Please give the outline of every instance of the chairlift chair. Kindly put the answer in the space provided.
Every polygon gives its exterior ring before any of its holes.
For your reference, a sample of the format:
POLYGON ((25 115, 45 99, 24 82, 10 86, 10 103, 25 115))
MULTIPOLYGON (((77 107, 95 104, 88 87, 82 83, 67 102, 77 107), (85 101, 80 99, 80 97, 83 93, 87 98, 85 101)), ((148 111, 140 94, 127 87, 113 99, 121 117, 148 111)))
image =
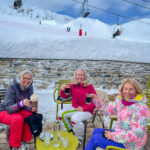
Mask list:
POLYGON ((119 23, 119 15, 117 16, 116 25, 114 27, 113 32, 112 36, 113 34, 113 38, 116 36, 120 35, 122 32, 122 24, 119 23), (121 33, 116 35, 116 32, 119 31, 121 31, 119 32, 121 33))
POLYGON ((15 0, 14 3, 14 8, 17 9, 17 8, 21 8, 22 4, 22 0, 15 0))
POLYGON ((83 14, 83 18, 85 18, 91 13, 88 11, 83 14))
POLYGON ((118 24, 114 27, 113 34, 113 38, 115 38, 115 36, 119 36, 122 32, 122 25, 118 24), (118 33, 119 31, 119 35, 118 33))
POLYGON ((121 33, 122 27, 122 25, 121 24, 117 24, 114 26, 113 33, 115 33, 118 29, 121 33))

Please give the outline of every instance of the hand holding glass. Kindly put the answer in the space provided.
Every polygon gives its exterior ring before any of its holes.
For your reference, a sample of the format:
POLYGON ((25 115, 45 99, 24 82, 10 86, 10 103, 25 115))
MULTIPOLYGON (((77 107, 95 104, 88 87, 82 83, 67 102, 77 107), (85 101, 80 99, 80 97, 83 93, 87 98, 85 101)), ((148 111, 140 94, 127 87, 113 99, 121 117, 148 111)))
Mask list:
POLYGON ((35 94, 34 93, 31 97, 31 100, 32 108, 38 108, 38 96, 35 94))
POLYGON ((70 88, 69 85, 66 89, 65 87, 65 93, 68 94, 70 93, 70 88))
POLYGON ((86 101, 85 99, 86 103, 86 104, 90 104, 92 102, 92 98, 91 94, 86 94, 86 101))

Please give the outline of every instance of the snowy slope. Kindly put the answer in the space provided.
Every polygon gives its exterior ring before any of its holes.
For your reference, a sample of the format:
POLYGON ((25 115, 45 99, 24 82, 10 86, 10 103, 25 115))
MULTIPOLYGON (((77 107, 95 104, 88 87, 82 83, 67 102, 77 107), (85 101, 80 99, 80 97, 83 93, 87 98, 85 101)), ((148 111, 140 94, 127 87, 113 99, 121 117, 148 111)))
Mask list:
MULTIPOLYGON (((122 28, 124 28, 123 34, 115 39, 112 39, 111 36, 113 30, 113 26, 106 25, 98 20, 78 18, 76 19, 61 15, 58 15, 52 12, 40 10, 36 8, 31 9, 22 11, 19 12, 11 8, 0 6, 0 57, 21 58, 34 58, 67 59, 95 59, 118 60, 142 62, 146 62, 150 63, 150 34, 149 25, 142 24, 138 22, 131 22, 123 25, 122 28), (82 23, 82 30, 87 32, 87 36, 78 37, 78 31, 82 23), (71 27, 71 32, 66 32, 66 27, 71 27), (41 20, 42 24, 38 25, 41 20)), ((37 91, 35 88, 35 92, 39 97, 39 112, 43 114, 45 119, 50 122, 55 120, 56 105, 53 101, 53 85, 51 85, 50 91, 37 91)), ((148 18, 143 21, 150 22, 148 18)), ((118 93, 116 91, 114 92, 111 93, 118 93)))
MULTIPOLYGON (((23 58, 38 58, 61 59, 79 59, 106 60, 110 60, 146 62, 150 63, 150 53, 149 49, 150 45, 150 33, 149 26, 135 21, 123 25, 124 30, 122 35, 114 39, 111 38, 113 29, 113 26, 106 25, 98 20, 78 18, 76 19, 70 18, 63 15, 52 15, 52 12, 44 11, 40 10, 36 8, 32 8, 31 14, 26 10, 22 11, 21 9, 19 12, 11 8, 4 7, 0 7, 0 57, 23 58), (82 28, 83 32, 83 36, 79 37, 78 34, 80 27, 82 28), (48 14, 53 18, 45 19, 42 18, 48 14), (66 28, 71 26, 71 32, 66 32, 66 28), (87 36, 84 36, 85 31, 87 32, 87 36), (39 23, 41 20, 41 26, 39 23)), ((150 19, 146 19, 145 18, 146 22, 150 22, 150 19)))

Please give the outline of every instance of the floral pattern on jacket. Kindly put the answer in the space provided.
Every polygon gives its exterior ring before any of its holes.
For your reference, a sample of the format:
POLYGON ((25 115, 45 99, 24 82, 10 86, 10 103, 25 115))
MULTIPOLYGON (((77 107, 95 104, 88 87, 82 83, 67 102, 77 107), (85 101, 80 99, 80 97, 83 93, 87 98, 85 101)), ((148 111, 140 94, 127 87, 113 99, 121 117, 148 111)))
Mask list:
MULTIPOLYGON (((118 122, 116 124, 116 129, 115 131, 111 133, 111 139, 116 142, 121 143, 123 143, 126 148, 130 150, 142 150, 146 142, 147 138, 147 130, 148 120, 150 113, 150 112, 146 104, 145 104, 147 101, 145 96, 142 97, 141 100, 135 101, 135 103, 129 106, 126 106, 122 104, 120 95, 119 95, 114 103, 111 102, 107 107, 107 113, 113 115, 113 114, 117 114, 118 118, 118 122)), ((102 102, 101 104, 99 108, 100 110, 102 107, 102 102)))

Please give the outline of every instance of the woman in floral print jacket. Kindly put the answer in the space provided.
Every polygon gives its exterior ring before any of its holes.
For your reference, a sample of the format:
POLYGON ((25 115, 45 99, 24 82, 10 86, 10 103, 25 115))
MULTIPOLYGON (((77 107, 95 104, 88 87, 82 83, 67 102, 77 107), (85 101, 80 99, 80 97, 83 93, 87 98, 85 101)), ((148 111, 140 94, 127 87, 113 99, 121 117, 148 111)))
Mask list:
MULTIPOLYGON (((142 150, 146 142, 147 138, 147 132, 148 118, 150 117, 150 113, 148 108, 146 104, 147 101, 145 96, 143 94, 143 90, 138 82, 133 79, 126 79, 122 84, 120 87, 120 95, 118 95, 116 100, 115 103, 110 103, 107 107, 107 113, 110 114, 117 114, 118 118, 118 122, 116 124, 116 131, 103 129, 98 128, 93 131, 93 134, 91 138, 87 144, 85 148, 85 150, 94 150, 97 148, 95 147, 100 147, 104 149, 109 145, 115 146, 128 149, 129 150, 142 150)), ((99 101, 97 106, 100 109, 104 108, 104 107, 101 102, 102 101, 99 101)))

